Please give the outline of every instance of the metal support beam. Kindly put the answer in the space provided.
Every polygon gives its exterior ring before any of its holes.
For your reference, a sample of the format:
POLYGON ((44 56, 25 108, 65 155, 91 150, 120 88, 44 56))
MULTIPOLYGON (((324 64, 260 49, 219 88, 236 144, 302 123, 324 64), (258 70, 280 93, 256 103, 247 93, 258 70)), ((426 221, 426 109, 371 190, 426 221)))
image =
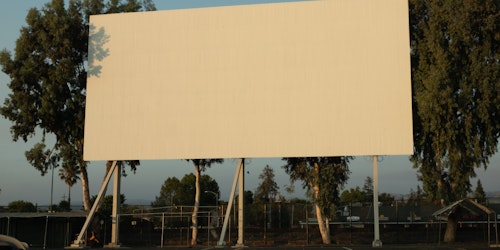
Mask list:
POLYGON ((237 183, 240 176, 240 172, 243 172, 242 168, 244 159, 240 159, 234 175, 232 186, 229 198, 228 204, 224 218, 223 226, 221 232, 219 240, 217 244, 218 247, 222 247, 226 245, 225 244, 224 240, 227 229, 228 223, 230 217, 230 213, 232 208, 237 183))
POLYGON ((109 244, 104 247, 111 248, 116 248, 120 247, 119 242, 119 216, 121 200, 121 194, 120 190, 121 184, 121 164, 117 164, 116 168, 114 169, 113 192, 113 206, 112 211, 111 236, 111 240, 109 244))
POLYGON ((107 188, 107 186, 115 170, 117 165, 117 161, 113 161, 112 165, 109 171, 106 176, 104 181, 98 194, 82 228, 77 238, 69 248, 81 248, 85 246, 85 244, 83 240, 83 238, 87 230, 89 225, 93 218, 97 209, 103 198, 107 188))
POLYGON ((372 243, 372 247, 382 247, 382 243, 380 239, 379 226, 379 221, 378 190, 378 159, 377 155, 372 157, 373 165, 373 205, 374 211, 373 209, 374 215, 374 239, 372 243))
POLYGON ((238 238, 237 242, 235 246, 238 247, 243 247, 244 245, 244 159, 241 159, 240 169, 239 174, 239 180, 238 203, 239 201, 238 210, 238 238))

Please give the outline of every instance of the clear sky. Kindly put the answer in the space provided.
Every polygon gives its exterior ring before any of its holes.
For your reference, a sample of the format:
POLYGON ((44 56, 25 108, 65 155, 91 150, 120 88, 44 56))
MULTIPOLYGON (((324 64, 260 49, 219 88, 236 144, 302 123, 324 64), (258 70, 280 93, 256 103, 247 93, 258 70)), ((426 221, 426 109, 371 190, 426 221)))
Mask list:
MULTIPOLYGON (((43 205, 49 205, 50 199, 51 175, 42 176, 26 160, 24 154, 35 143, 39 141, 38 136, 25 143, 23 141, 13 142, 10 132, 11 122, 0 116, 0 206, 15 200, 24 200, 43 205)), ((122 179, 122 191, 125 195, 129 205, 139 201, 148 203, 157 197, 164 181, 169 177, 182 178, 185 174, 193 173, 194 169, 192 163, 181 160, 170 160, 166 161, 142 161, 136 174, 129 173, 127 177, 122 179)), ((407 156, 383 156, 379 163, 379 191, 397 194, 406 194, 419 185, 416 174, 407 156)), ((13 53, 15 42, 19 35, 20 28, 26 24, 25 18, 29 9, 33 7, 39 8, 49 1, 30 0, 16 1, 0 0, 0 49, 7 49, 13 53)), ((275 179, 279 186, 281 194, 288 198, 305 196, 300 182, 295 184, 295 193, 290 194, 286 193, 285 188, 289 183, 288 177, 281 167, 284 163, 278 158, 271 159, 247 159, 245 181, 245 189, 254 191, 260 181, 258 177, 265 165, 269 165, 275 169, 275 179)), ((158 10, 200 7, 204 7, 212 5, 223 5, 273 2, 269 1, 199 0, 156 0, 155 3, 158 10)), ((237 159, 226 159, 224 164, 213 166, 205 172, 218 182, 221 190, 221 198, 227 200, 231 187, 237 159)), ((345 188, 362 186, 366 177, 372 175, 372 165, 370 157, 358 157, 350 163, 351 176, 345 188)), ((486 171, 482 169, 476 170, 486 191, 500 191, 500 154, 497 153, 491 160, 489 167, 486 171)), ((104 175, 104 162, 91 162, 88 168, 89 174, 91 195, 97 194, 104 175)), ((58 203, 63 197, 68 195, 68 187, 60 180, 56 169, 54 176, 54 203, 58 203)), ((8 76, 0 71, 0 104, 11 91, 7 86, 10 80, 8 76)), ((81 205, 81 183, 79 182, 71 188, 72 205, 81 205)), ((472 182, 475 187, 476 178, 472 182)))

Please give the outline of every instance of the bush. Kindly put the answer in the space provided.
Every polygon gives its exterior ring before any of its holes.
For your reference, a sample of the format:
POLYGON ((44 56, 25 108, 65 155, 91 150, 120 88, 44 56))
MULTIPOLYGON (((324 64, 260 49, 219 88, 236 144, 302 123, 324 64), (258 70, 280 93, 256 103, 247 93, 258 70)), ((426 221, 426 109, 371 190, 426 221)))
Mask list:
POLYGON ((30 202, 19 200, 17 201, 13 201, 8 204, 7 211, 10 212, 36 212, 37 210, 34 204, 30 202))

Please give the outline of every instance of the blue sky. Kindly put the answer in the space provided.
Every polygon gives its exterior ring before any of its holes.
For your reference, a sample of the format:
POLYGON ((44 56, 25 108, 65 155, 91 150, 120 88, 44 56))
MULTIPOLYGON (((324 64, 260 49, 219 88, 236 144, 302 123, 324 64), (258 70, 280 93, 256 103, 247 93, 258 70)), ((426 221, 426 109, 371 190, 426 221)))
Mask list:
MULTIPOLYGON (((13 142, 10 132, 11 122, 0 116, 0 206, 5 205, 14 200, 24 200, 47 206, 50 202, 50 187, 51 179, 50 174, 42 176, 25 160, 24 152, 40 139, 36 137, 25 143, 23 141, 13 142)), ((180 179, 187 173, 192 173, 194 169, 191 163, 181 160, 166 160, 164 161, 142 161, 137 173, 122 179, 122 190, 130 204, 139 201, 151 202, 157 196, 165 179, 175 176, 180 179)), ((400 194, 409 193, 411 188, 415 190, 418 184, 416 174, 407 156, 384 156, 379 163, 379 191, 400 194)), ((25 25, 25 18, 28 10, 33 7, 39 8, 48 1, 31 0, 15 1, 1 0, 0 5, 0 49, 6 49, 13 52, 20 28, 25 25)), ((295 184, 296 193, 290 194, 286 193, 285 186, 289 185, 289 179, 282 169, 283 162, 278 158, 270 159, 247 159, 245 189, 254 191, 259 183, 258 177, 265 165, 269 165, 274 168, 277 182, 280 188, 280 192, 286 197, 304 197, 304 191, 299 183, 295 184)), ((158 10, 200 7, 206 7, 212 5, 224 5, 273 2, 272 1, 190 0, 158 0, 154 2, 158 10)), ((226 159, 225 164, 213 166, 205 172, 214 178, 219 184, 221 192, 221 198, 227 200, 231 186, 237 160, 233 159, 226 159)), ((358 157, 350 163, 351 174, 346 188, 362 186, 366 176, 372 176, 371 157, 358 157)), ((477 169, 478 176, 481 180, 486 191, 500 191, 500 183, 497 179, 500 174, 500 154, 496 153, 487 171, 477 169)), ((104 162, 91 162, 88 168, 89 174, 91 195, 97 194, 104 175, 104 162)), ((63 197, 68 195, 68 187, 58 178, 57 169, 54 176, 54 202, 58 203, 63 197)), ((10 78, 0 71, 0 101, 1 104, 11 91, 7 86, 10 78)), ((81 183, 79 182, 71 188, 72 205, 81 205, 81 183)), ((475 178, 472 183, 476 183, 475 178)))

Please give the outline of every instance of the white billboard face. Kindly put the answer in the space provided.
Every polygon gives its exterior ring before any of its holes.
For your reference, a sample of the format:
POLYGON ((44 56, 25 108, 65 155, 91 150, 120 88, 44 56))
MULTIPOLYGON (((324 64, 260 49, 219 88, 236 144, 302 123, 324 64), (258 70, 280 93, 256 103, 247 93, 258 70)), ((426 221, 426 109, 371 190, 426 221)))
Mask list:
POLYGON ((84 153, 84 160, 177 159, 263 157, 335 156, 352 155, 408 155, 413 153, 409 38, 407 1, 395 0, 326 0, 316 1, 149 12, 92 16, 90 20, 92 29, 90 37, 84 153))

